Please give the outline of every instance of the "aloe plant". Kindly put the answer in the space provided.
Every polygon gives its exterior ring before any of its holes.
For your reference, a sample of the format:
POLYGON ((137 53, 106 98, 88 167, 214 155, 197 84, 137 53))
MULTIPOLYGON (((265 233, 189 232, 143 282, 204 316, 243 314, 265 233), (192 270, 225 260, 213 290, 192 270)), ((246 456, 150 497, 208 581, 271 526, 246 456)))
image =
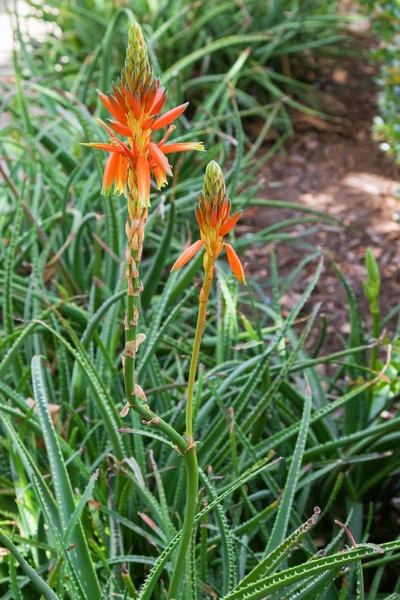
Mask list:
MULTIPOLYGON (((16 89, 1 101, 12 115, 0 138, 3 160, 0 283, 3 326, 0 344, 0 510, 2 517, 0 577, 0 598, 87 600, 94 598, 161 598, 170 593, 182 598, 313 598, 324 599, 397 597, 400 585, 395 569, 400 543, 394 503, 400 459, 398 447, 400 419, 396 414, 399 390, 398 307, 387 315, 380 305, 379 333, 389 326, 387 337, 376 335, 363 324, 355 294, 338 266, 333 264, 339 285, 345 286, 351 332, 335 353, 326 345, 326 319, 317 303, 310 311, 314 290, 323 280, 324 259, 312 239, 319 225, 333 220, 317 210, 295 204, 300 216, 242 236, 240 220, 235 232, 229 227, 249 205, 285 209, 294 204, 264 199, 254 160, 263 138, 249 149, 241 120, 250 114, 264 115, 263 135, 284 110, 281 103, 247 105, 239 83, 251 53, 246 51, 231 60, 228 74, 202 81, 213 88, 191 120, 181 117, 174 144, 205 138, 208 150, 173 164, 177 177, 161 192, 150 187, 151 210, 148 215, 140 269, 155 279, 140 309, 141 331, 146 336, 134 367, 148 406, 142 422, 133 410, 120 417, 127 400, 121 356, 124 352, 126 203, 122 196, 100 196, 103 165, 101 154, 79 144, 100 134, 92 116, 82 102, 94 82, 99 58, 109 65, 113 36, 129 14, 126 10, 108 24, 107 35, 92 63, 85 64, 69 90, 51 85, 41 62, 30 61, 31 78, 20 68, 30 59, 21 36, 21 53, 16 60, 16 89), (213 237, 235 249, 245 267, 250 252, 267 247, 270 263, 266 282, 253 277, 251 263, 244 287, 231 274, 231 267, 242 281, 245 273, 230 250, 213 261, 213 285, 207 285, 207 328, 196 335, 199 288, 204 277, 203 256, 193 256, 213 237), (185 269, 169 273, 188 237, 197 240, 200 226, 193 218, 207 163, 216 159, 223 170, 232 201, 233 219, 218 225, 218 208, 229 206, 224 197, 208 206, 205 194, 198 210, 203 242, 185 253, 176 266, 193 257, 185 269), (278 260, 282 244, 295 244, 300 259, 292 274, 282 274, 278 260), (194 445, 196 489, 187 497, 185 456, 189 437, 202 443, 194 445), (298 279, 305 282, 294 306, 284 313, 280 301, 298 279), (166 427, 147 426, 154 413, 166 427), (319 340, 310 342, 310 332, 319 331, 319 340), (191 361, 194 339, 200 341, 191 361)), ((377 292, 378 272, 369 258, 367 292, 377 292)), ((169 71, 166 78, 175 104, 181 103, 181 90, 169 71)), ((267 18, 279 18, 279 5, 271 3, 267 18)), ((195 63, 180 56, 182 74, 195 63)), ((221 249, 208 245, 208 258, 221 249)), ((101 71, 107 85, 110 68, 101 71)), ((168 19, 157 35, 169 29, 168 19)))

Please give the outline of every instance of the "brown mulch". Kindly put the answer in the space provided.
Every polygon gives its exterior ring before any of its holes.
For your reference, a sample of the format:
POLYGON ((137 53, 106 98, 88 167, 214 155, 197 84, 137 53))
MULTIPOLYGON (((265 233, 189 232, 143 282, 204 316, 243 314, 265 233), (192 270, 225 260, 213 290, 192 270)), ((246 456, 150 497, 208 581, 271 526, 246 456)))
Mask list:
MULTIPOLYGON (((290 65, 296 77, 312 84, 323 111, 332 118, 327 121, 299 113, 293 115, 295 134, 283 151, 273 156, 260 174, 268 184, 263 193, 265 198, 296 202, 325 212, 340 220, 344 226, 321 224, 316 232, 303 240, 332 255, 354 289, 365 320, 369 325, 368 306, 363 293, 362 284, 366 277, 364 263, 366 247, 372 248, 381 270, 382 312, 386 314, 398 304, 400 296, 400 253, 398 249, 400 236, 399 214, 400 204, 395 195, 400 190, 399 169, 372 138, 371 131, 373 119, 378 113, 375 79, 377 68, 368 61, 367 46, 372 42, 366 36, 351 49, 359 51, 358 57, 325 58, 307 65, 294 63, 290 65)), ((327 259, 323 273, 310 303, 322 302, 322 309, 329 319, 328 338, 331 351, 341 345, 336 333, 345 334, 349 332, 348 308, 345 293, 327 259)), ((253 232, 280 221, 302 215, 297 211, 255 207, 246 211, 243 224, 253 232)), ((291 273, 301 259, 310 251, 285 242, 274 243, 278 261, 279 273, 282 278, 291 273)), ((269 247, 258 248, 246 254, 249 271, 268 292, 269 247)), ((292 307, 312 276, 316 264, 307 266, 304 277, 297 280, 283 300, 283 309, 292 307)), ((299 233, 313 225, 308 224, 295 227, 294 231, 299 233)))

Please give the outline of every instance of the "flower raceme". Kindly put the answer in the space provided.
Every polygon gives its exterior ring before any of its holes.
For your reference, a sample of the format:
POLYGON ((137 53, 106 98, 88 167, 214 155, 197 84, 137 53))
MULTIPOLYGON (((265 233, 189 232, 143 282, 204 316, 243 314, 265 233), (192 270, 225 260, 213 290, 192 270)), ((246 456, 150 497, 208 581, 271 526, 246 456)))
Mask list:
POLYGON ((153 70, 149 63, 145 43, 140 26, 133 22, 128 34, 129 44, 126 55, 125 66, 116 84, 112 85, 113 94, 98 92, 101 101, 112 117, 105 124, 101 119, 97 120, 106 130, 110 136, 108 143, 89 143, 85 145, 110 152, 105 168, 102 187, 102 194, 110 194, 114 184, 114 191, 119 194, 126 194, 126 188, 128 183, 129 192, 141 207, 148 207, 150 203, 150 179, 153 174, 159 189, 167 184, 167 176, 173 174, 166 155, 173 153, 191 150, 205 150, 201 142, 166 143, 175 126, 171 124, 187 109, 188 103, 175 107, 164 114, 160 114, 167 100, 167 93, 160 83, 159 78, 155 78, 153 70), (153 133, 168 127, 164 136, 158 142, 153 139, 153 133), (123 142, 118 136, 128 139, 123 142))
POLYGON ((201 239, 195 242, 183 252, 172 267, 172 271, 176 271, 186 264, 204 246, 206 251, 204 257, 204 268, 210 279, 212 279, 215 261, 225 247, 229 264, 234 274, 241 283, 245 284, 245 277, 241 262, 232 246, 223 241, 223 237, 231 231, 241 216, 241 210, 230 216, 231 202, 228 197, 223 175, 221 169, 215 161, 211 161, 207 166, 203 189, 199 196, 199 201, 195 209, 196 218, 199 226, 201 239))

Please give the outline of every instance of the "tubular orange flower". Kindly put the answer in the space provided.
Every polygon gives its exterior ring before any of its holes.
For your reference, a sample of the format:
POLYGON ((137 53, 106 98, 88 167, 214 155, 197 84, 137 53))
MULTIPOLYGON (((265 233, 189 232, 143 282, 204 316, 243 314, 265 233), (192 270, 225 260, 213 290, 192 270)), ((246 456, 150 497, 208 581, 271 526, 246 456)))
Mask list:
POLYGON ((165 155, 167 154, 184 151, 192 150, 196 150, 203 151, 203 146, 201 142, 183 142, 181 143, 176 143, 172 144, 162 145, 162 151, 165 155))
POLYGON ((172 170, 166 157, 168 153, 195 150, 204 151, 202 142, 164 145, 169 135, 175 127, 171 125, 186 109, 188 102, 170 110, 162 115, 160 113, 167 100, 167 92, 160 85, 160 80, 154 76, 153 70, 149 63, 145 44, 140 27, 137 23, 133 23, 129 31, 129 41, 124 68, 116 83, 112 85, 112 94, 98 91, 100 100, 113 118, 108 120, 108 126, 102 122, 110 135, 110 144, 93 143, 87 145, 113 153, 118 152, 120 156, 108 159, 106 167, 107 174, 103 180, 102 194, 110 194, 113 183, 115 192, 125 194, 127 183, 131 194, 137 193, 137 201, 142 208, 150 206, 150 179, 153 174, 159 189, 166 184, 166 177, 172 175, 172 170), (157 142, 152 139, 152 133, 170 125, 167 136, 157 142), (123 150, 116 150, 122 141, 115 134, 128 138, 123 150), (143 164, 145 159, 148 167, 143 164))
POLYGON ((212 161, 207 165, 203 189, 199 196, 199 202, 195 209, 196 218, 200 229, 200 239, 184 251, 172 267, 172 271, 178 270, 185 264, 204 246, 206 250, 204 257, 204 267, 208 277, 212 279, 215 262, 224 247, 225 247, 229 264, 234 274, 241 283, 245 285, 245 277, 241 262, 232 246, 223 241, 223 236, 231 231, 241 216, 241 210, 230 216, 231 203, 228 197, 222 172, 216 161, 212 161))
POLYGON ((175 263, 171 270, 174 271, 178 270, 182 267, 199 251, 203 244, 202 240, 198 240, 190 246, 183 252, 175 263))
POLYGON ((241 262, 232 246, 229 244, 224 244, 225 247, 229 264, 233 272, 239 281, 243 284, 245 284, 245 277, 243 268, 241 262))

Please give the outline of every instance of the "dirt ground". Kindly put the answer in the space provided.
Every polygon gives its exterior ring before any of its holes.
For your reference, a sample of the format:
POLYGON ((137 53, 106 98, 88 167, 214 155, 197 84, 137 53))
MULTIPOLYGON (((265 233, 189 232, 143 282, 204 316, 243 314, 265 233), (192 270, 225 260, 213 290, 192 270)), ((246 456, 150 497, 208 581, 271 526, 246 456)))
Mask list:
MULTIPOLYGON (((269 185, 264 192, 266 198, 296 202, 326 212, 342 222, 343 226, 321 224, 317 232, 304 240, 331 255, 343 271, 354 290, 362 308, 363 316, 368 325, 368 307, 363 294, 362 283, 365 279, 364 257, 367 246, 372 248, 381 270, 382 313, 386 314, 399 303, 400 295, 400 253, 398 248, 400 236, 400 201, 395 198, 400 192, 399 168, 380 148, 378 143, 371 138, 372 119, 378 114, 375 78, 379 71, 368 59, 368 48, 373 40, 365 34, 350 47, 360 55, 310 61, 307 65, 291 63, 292 72, 304 81, 312 84, 319 97, 323 111, 332 118, 328 122, 299 113, 294 116, 295 134, 282 151, 271 158, 261 174, 269 185)), ((343 335, 349 333, 348 312, 345 293, 327 259, 323 274, 311 299, 310 303, 323 302, 322 309, 329 321, 328 338, 331 352, 340 343, 337 332, 343 335)), ((297 211, 256 207, 245 212, 246 225, 255 230, 301 214, 297 211)), ((275 246, 280 274, 283 278, 292 271, 307 251, 289 243, 277 242, 275 246)), ((262 284, 268 281, 270 247, 263 246, 246 255, 249 270, 262 284)), ((283 309, 292 307, 314 273, 315 265, 311 264, 306 268, 306 278, 298 279, 287 296, 283 297, 283 309)), ((295 228, 296 234, 310 227, 308 223, 295 228)))

